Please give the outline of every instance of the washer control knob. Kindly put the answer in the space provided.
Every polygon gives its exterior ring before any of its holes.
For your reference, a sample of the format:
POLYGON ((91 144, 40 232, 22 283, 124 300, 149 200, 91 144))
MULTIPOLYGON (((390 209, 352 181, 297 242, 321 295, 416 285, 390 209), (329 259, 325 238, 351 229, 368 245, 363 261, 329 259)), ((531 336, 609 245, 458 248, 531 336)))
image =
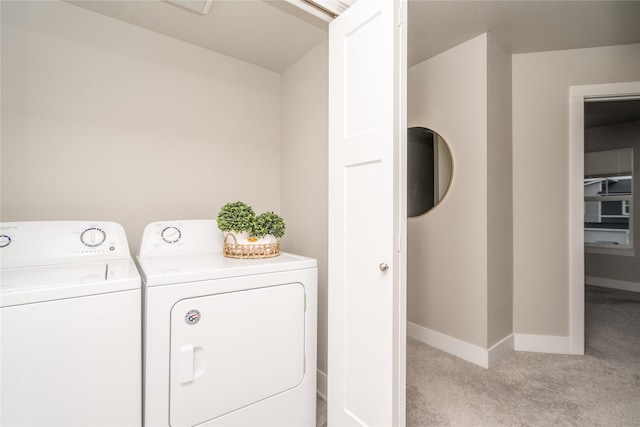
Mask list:
POLYGON ((161 232, 161 236, 163 240, 167 243, 172 243, 170 244, 177 243, 181 238, 181 233, 180 229, 177 228, 172 226, 171 226, 164 228, 161 232))
POLYGON ((106 233, 101 229, 96 227, 92 227, 84 230, 81 234, 80 239, 82 243, 86 246, 91 247, 97 247, 104 243, 106 239, 106 233))
POLYGON ((10 237, 7 235, 0 235, 0 248, 2 248, 8 246, 11 242, 12 241, 10 237))

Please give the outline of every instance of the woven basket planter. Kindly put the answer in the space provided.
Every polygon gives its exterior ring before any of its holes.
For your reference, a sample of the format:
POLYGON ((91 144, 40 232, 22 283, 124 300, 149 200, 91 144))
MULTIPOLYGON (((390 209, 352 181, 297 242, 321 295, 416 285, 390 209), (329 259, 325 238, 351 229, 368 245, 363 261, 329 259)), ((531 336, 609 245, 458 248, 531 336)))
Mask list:
POLYGON ((223 246, 223 254, 225 257, 242 259, 254 259, 275 257, 280 255, 280 244, 279 240, 274 243, 238 243, 236 236, 232 233, 227 233, 225 236, 223 246))

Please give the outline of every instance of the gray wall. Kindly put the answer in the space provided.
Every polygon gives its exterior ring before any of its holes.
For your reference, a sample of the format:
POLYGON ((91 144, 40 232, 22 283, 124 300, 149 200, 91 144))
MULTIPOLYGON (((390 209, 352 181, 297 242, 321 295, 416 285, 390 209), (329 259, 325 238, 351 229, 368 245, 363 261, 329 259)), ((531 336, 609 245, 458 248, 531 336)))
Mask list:
MULTIPOLYGON (((481 36, 409 69, 409 125, 430 127, 442 134, 452 148, 454 160, 454 177, 450 192, 436 208, 423 216, 409 219, 408 317, 410 322, 481 347, 489 347, 509 333, 547 337, 569 337, 569 223, 558 218, 568 218, 569 87, 575 85, 610 83, 640 80, 640 45, 631 45, 511 55, 512 147, 509 155, 508 90, 499 83, 508 79, 507 54, 488 38, 485 46, 481 36), (499 209, 509 205, 509 181, 512 186, 512 232, 508 209, 499 209), (556 206, 555 210, 543 210, 539 206, 556 206), (488 96, 484 99, 481 91, 486 84, 488 96), (513 268, 511 281, 509 271, 511 260, 513 268), (513 300, 509 304, 511 282, 513 300)), ((624 261, 618 256, 614 262, 622 275, 624 261)))
MULTIPOLYGON (((328 144, 328 44, 324 42, 282 73, 282 117, 281 174, 281 204, 282 214, 287 220, 287 233, 281 242, 284 250, 318 259, 318 369, 326 375, 327 369, 327 253, 328 144)), ((327 387, 319 383, 319 389, 323 390, 327 387)))
POLYGON ((488 329, 487 346, 490 347, 513 333, 513 202, 512 185, 513 181, 512 166, 512 87, 511 76, 512 70, 511 55, 489 36, 487 45, 488 59, 487 89, 488 93, 487 132, 487 207, 488 211, 487 224, 487 248, 488 260, 487 303, 488 329))
POLYGON ((640 81, 640 44, 513 55, 513 133, 514 217, 514 328, 516 333, 567 337, 569 333, 569 226, 567 219, 569 215, 569 86, 577 85, 640 81), (542 206, 554 206, 554 209, 541 209, 542 206))
POLYGON ((634 121, 614 125, 585 129, 585 151, 597 151, 616 148, 633 147, 634 158, 633 163, 634 176, 632 213, 634 226, 633 231, 633 240, 635 251, 635 256, 605 255, 585 252, 585 275, 590 278, 611 279, 617 281, 629 282, 640 292, 640 252, 638 248, 640 244, 640 181, 637 177, 640 170, 640 121, 634 121))
POLYGON ((427 127, 439 133, 447 143, 451 151, 454 165, 451 187, 445 196, 435 208, 420 216, 409 218, 407 226, 408 250, 407 282, 408 320, 421 327, 485 348, 487 343, 487 96, 487 36, 482 35, 410 68, 408 72, 408 100, 407 121, 408 127, 427 127))
POLYGON ((1 217, 3 221, 44 220, 112 220, 124 225, 133 251, 137 251, 144 226, 151 221, 170 219, 213 219, 222 205, 229 201, 243 200, 259 211, 280 211, 280 75, 240 61, 62 2, 2 2, 2 102, 1 217))
POLYGON ((125 227, 133 253, 137 252, 145 224, 164 219, 214 219, 220 207, 228 201, 244 200, 258 211, 277 211, 286 219, 287 231, 282 243, 283 250, 317 258, 319 267, 318 332, 318 368, 326 373, 327 330, 327 157, 328 47, 325 41, 282 73, 281 75, 63 2, 2 2, 2 149, 0 217, 3 221, 96 219, 117 221, 125 227))
POLYGON ((423 126, 434 130, 443 136, 452 151, 454 170, 451 188, 439 205, 424 215, 408 219, 408 317, 410 322, 432 331, 487 349, 512 334, 512 235, 511 108, 511 56, 488 35, 484 34, 411 68, 408 79, 408 127, 423 126))

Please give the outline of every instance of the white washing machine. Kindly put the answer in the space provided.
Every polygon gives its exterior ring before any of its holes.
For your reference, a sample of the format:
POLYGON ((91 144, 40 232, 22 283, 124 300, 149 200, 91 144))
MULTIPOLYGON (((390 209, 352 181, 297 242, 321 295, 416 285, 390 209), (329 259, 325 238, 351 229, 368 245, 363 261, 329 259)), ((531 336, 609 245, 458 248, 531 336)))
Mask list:
POLYGON ((274 426, 316 427, 316 337, 317 263, 314 259, 283 253, 278 257, 250 260, 225 258, 222 254, 223 237, 214 220, 152 222, 145 230, 138 260, 143 279, 145 299, 144 320, 144 425, 149 426, 274 426))
POLYGON ((4 426, 141 426, 141 279, 129 251, 124 231, 120 225, 112 222, 54 222, 0 222, 1 344, 1 387, 0 424, 4 426))

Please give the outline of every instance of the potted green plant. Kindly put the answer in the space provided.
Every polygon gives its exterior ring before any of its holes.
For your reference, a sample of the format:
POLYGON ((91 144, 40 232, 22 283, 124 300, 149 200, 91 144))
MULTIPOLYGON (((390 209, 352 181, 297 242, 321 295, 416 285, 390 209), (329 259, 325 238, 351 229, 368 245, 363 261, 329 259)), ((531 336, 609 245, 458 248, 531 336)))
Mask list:
POLYGON ((266 212, 256 216, 252 208, 244 202, 229 202, 220 209, 217 219, 218 228, 224 233, 223 246, 223 255, 232 258, 262 258, 278 256, 280 252, 280 246, 279 239, 285 234, 285 223, 282 217, 272 212, 266 212))
POLYGON ((218 228, 225 233, 234 233, 235 237, 240 240, 248 240, 254 227, 254 222, 256 217, 252 207, 242 202, 239 201, 235 202, 230 202, 224 205, 220 210, 217 217, 218 228))
POLYGON ((284 235, 286 227, 282 217, 272 212, 265 212, 256 217, 253 223, 253 227, 251 232, 251 236, 263 239, 267 238, 267 241, 272 243, 277 241, 284 235))

